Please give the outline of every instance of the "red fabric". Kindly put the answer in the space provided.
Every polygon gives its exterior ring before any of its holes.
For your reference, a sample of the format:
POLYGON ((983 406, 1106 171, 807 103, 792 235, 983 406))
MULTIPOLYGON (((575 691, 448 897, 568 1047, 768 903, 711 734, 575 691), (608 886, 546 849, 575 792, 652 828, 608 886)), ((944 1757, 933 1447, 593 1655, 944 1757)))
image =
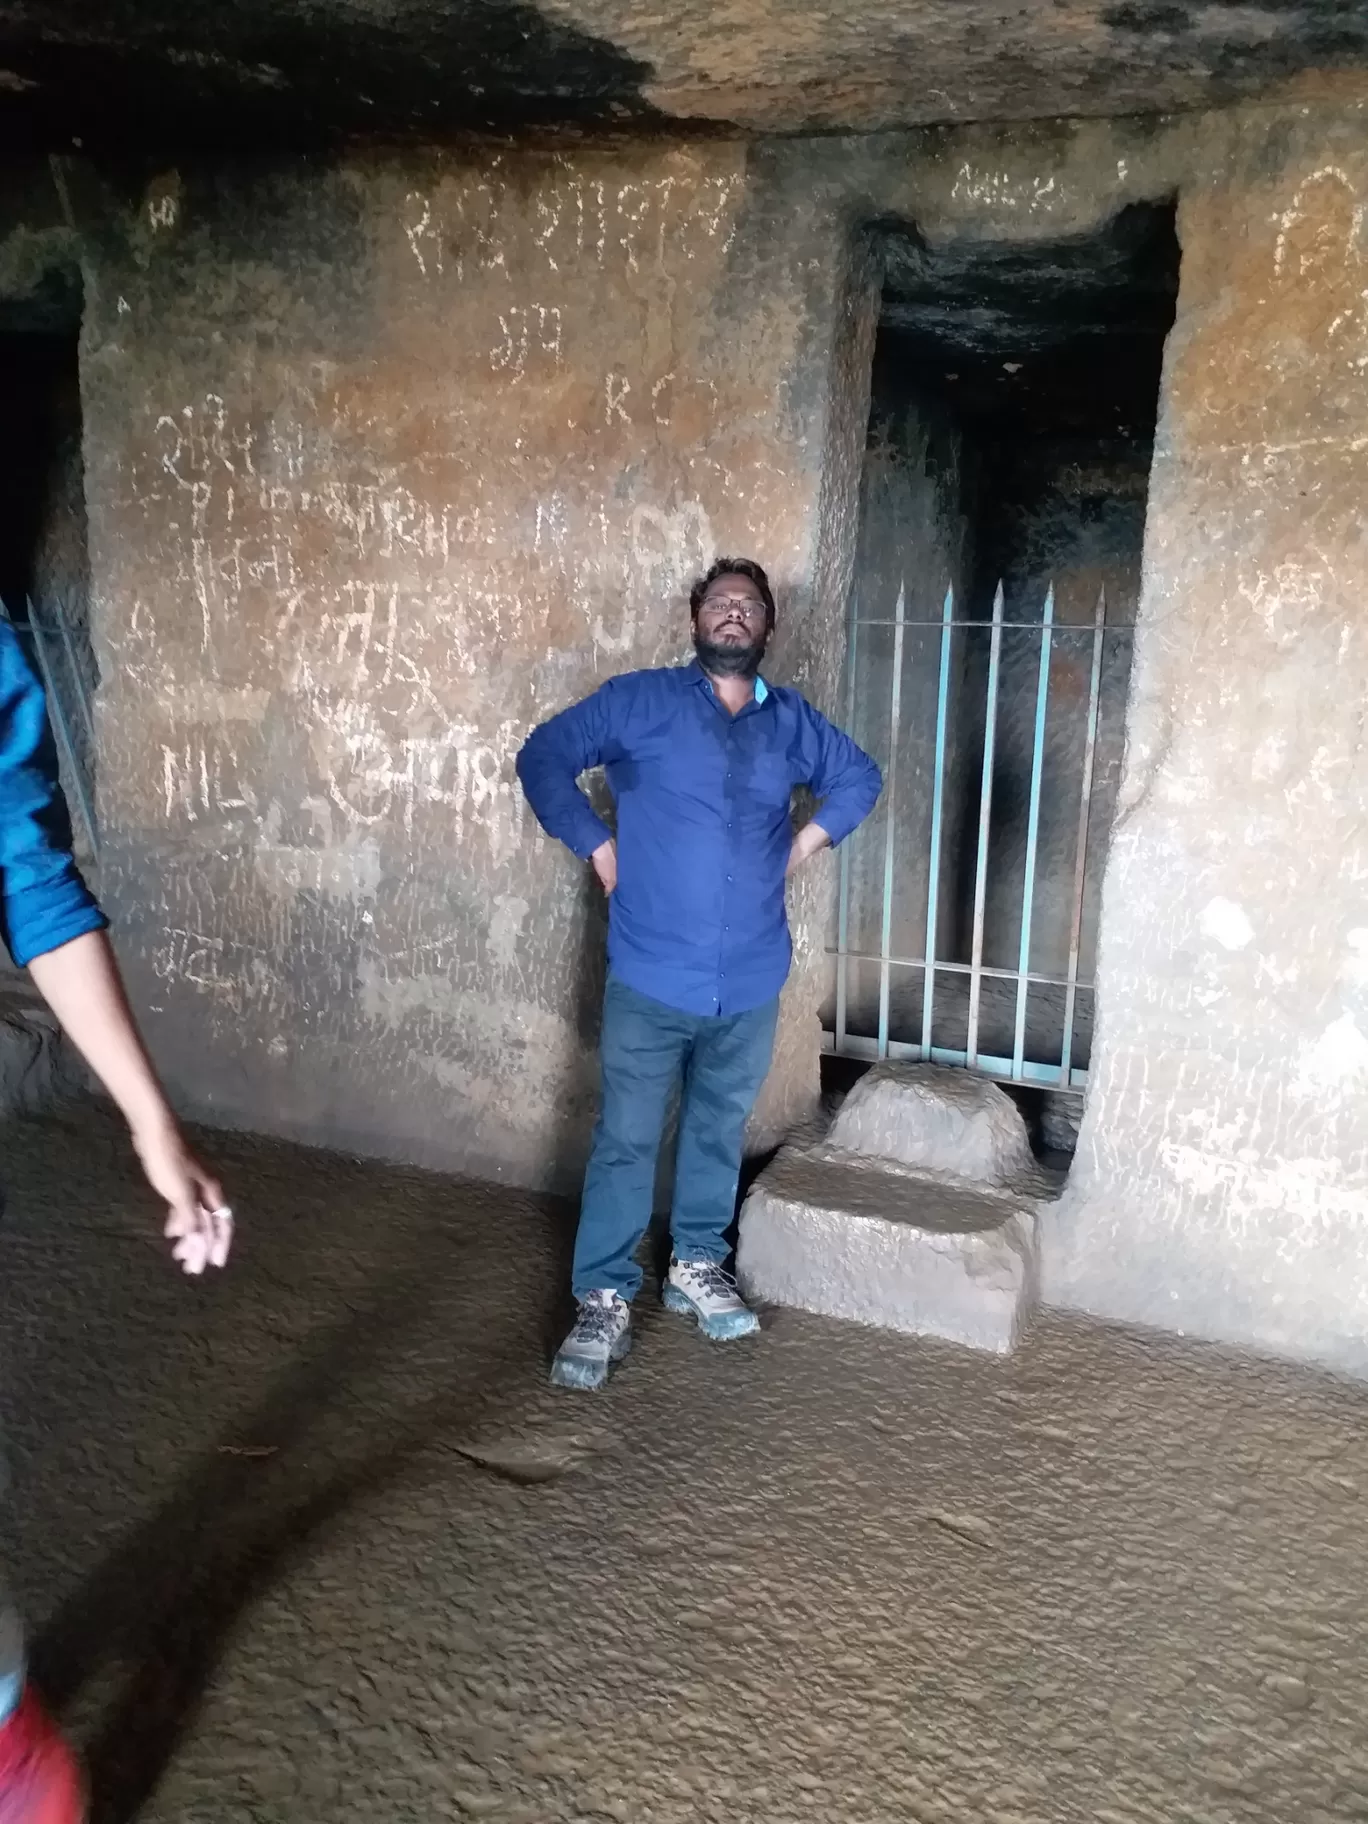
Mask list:
POLYGON ((83 1824, 86 1815, 83 1785, 74 1757, 33 1693, 27 1689, 15 1713, 0 1728, 0 1824, 83 1824))

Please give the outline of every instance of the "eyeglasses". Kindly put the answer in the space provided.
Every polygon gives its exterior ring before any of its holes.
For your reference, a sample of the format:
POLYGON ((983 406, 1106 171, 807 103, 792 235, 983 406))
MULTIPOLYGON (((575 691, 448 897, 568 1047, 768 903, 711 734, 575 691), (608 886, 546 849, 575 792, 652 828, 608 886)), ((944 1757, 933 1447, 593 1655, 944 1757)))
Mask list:
POLYGON ((737 611, 750 621, 766 619, 767 611, 763 603, 751 596, 708 596, 700 605, 700 613, 705 612, 716 614, 731 611, 737 611))

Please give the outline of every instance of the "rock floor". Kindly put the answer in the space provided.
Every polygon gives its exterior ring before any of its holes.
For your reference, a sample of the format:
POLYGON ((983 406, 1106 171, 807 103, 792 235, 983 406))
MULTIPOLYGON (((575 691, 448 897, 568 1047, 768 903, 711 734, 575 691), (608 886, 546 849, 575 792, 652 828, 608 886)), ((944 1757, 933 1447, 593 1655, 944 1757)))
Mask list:
POLYGON ((557 1394, 544 1384, 546 1353, 559 1325, 572 1213, 554 1201, 240 1137, 207 1137, 239 1213, 240 1258, 218 1285, 187 1284, 161 1257, 155 1213, 109 1118, 82 1108, 6 1127, 0 1140, 10 1208, 0 1233, 4 1414, 14 1477, 3 1551, 34 1627, 36 1671, 90 1761, 99 1821, 291 1824, 488 1819, 507 1824, 683 1824, 687 1820, 1157 1824, 1316 1824, 1368 1815, 1368 1389, 1279 1364, 1049 1316, 1009 1362, 785 1312, 753 1343, 717 1350, 643 1299, 635 1352, 603 1397, 557 1394))

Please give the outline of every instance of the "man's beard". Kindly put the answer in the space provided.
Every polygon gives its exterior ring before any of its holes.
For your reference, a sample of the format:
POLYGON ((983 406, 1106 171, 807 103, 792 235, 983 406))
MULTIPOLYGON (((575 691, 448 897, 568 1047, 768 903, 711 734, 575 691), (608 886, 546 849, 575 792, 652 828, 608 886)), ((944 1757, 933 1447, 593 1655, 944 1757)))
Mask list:
POLYGON ((696 655, 705 672, 713 676, 751 678, 755 677, 765 652, 769 635, 767 628, 748 641, 728 641, 722 642, 706 639, 695 625, 693 637, 696 655))

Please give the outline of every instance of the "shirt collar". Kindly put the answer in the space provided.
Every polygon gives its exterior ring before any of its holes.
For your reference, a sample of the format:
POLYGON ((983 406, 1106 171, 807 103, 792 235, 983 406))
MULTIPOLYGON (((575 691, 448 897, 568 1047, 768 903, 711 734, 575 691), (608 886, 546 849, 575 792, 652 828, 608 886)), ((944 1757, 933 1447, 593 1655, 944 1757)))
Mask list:
MULTIPOLYGON (((754 680, 753 701, 757 708, 765 703, 769 694, 769 689, 763 677, 757 674, 754 680)), ((692 663, 692 667, 703 684, 716 700, 716 696, 711 681, 696 659, 692 663)))

